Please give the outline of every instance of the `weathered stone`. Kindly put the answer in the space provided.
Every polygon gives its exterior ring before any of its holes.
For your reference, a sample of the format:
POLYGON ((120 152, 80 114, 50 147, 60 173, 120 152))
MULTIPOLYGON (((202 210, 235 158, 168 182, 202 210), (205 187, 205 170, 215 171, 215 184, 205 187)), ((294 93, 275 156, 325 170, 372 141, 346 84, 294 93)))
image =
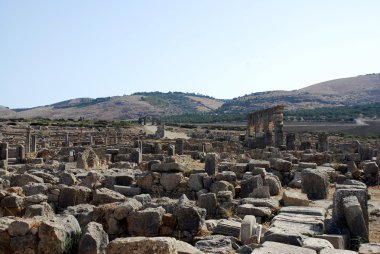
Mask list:
POLYGON ((226 181, 231 183, 234 184, 236 183, 237 177, 235 173, 236 172, 230 171, 222 171, 224 172, 219 172, 216 176, 216 180, 219 181, 226 181))
POLYGON ((252 237, 252 236, 256 234, 256 229, 257 225, 255 216, 251 215, 245 215, 241 224, 241 229, 240 236, 241 240, 243 243, 252 237))
POLYGON ((25 185, 22 187, 25 195, 28 196, 39 194, 46 194, 46 193, 48 189, 48 185, 44 183, 30 183, 26 185, 25 185))
POLYGON ((156 164, 152 165, 151 170, 157 172, 184 172, 185 170, 185 166, 182 164, 181 164, 174 162, 169 162, 171 163, 166 163, 156 164))
POLYGON ((380 244, 378 243, 363 243, 365 244, 361 244, 359 248, 359 254, 371 254, 380 253, 380 244))
POLYGON ((292 163, 283 159, 277 158, 272 158, 271 160, 270 158, 270 162, 271 168, 272 168, 281 172, 289 172, 292 168, 292 163))
POLYGON ((233 243, 232 237, 220 235, 212 235, 210 236, 204 237, 200 240, 195 243, 195 247, 200 250, 204 253, 222 254, 229 253, 233 253, 234 249, 233 248, 233 243))
POLYGON ((304 169, 301 176, 302 178, 302 191, 307 194, 308 198, 311 199, 326 199, 328 194, 329 182, 329 181, 328 177, 326 173, 322 171, 310 169, 304 169))
POLYGON ((182 205, 184 206, 179 206, 175 211, 175 215, 177 219, 178 225, 179 230, 183 231, 187 231, 191 232, 196 233, 201 229, 204 224, 205 219, 206 215, 206 209, 200 208, 194 206, 182 205))
POLYGON ((308 254, 317 254, 317 252, 313 250, 306 248, 304 248, 287 244, 280 243, 271 241, 267 241, 263 243, 262 247, 257 248, 253 250, 252 254, 293 254, 297 253, 308 254))
POLYGON ((252 177, 246 180, 241 181, 241 187, 240 196, 243 198, 245 198, 249 196, 253 191, 256 188, 263 185, 263 181, 261 177, 262 176, 257 175, 256 176, 252 176, 252 177))
POLYGON ((313 237, 324 239, 328 241, 332 244, 335 249, 346 249, 348 245, 348 239, 347 235, 338 235, 328 234, 324 234, 322 235, 316 235, 313 237))
POLYGON ((194 174, 190 174, 189 179, 187 184, 190 190, 197 191, 201 191, 199 190, 203 189, 203 179, 206 175, 207 177, 207 173, 196 173, 194 174))
POLYGON ((28 218, 32 218, 36 216, 51 217, 55 215, 54 211, 50 205, 48 203, 44 202, 40 204, 28 205, 30 206, 26 207, 24 217, 28 218))
POLYGON ((106 232, 103 230, 103 226, 102 225, 95 222, 90 222, 84 229, 83 233, 79 242, 78 251, 78 253, 85 254, 105 254, 106 252, 106 248, 109 242, 108 236, 106 232))
POLYGON ((223 220, 219 221, 213 233, 215 234, 219 234, 228 236, 232 236, 238 238, 239 238, 240 234, 241 227, 241 223, 236 221, 228 220, 223 220))
POLYGON ((361 208, 361 206, 356 196, 349 196, 344 198, 343 199, 343 209, 346 221, 349 228, 350 232, 352 238, 361 238, 363 242, 367 242, 369 238, 369 233, 367 224, 364 218, 363 212, 361 208))
POLYGON ((148 208, 144 210, 131 212, 127 217, 128 223, 128 232, 133 236, 158 236, 159 232, 159 228, 162 222, 162 217, 165 211, 161 206, 157 208, 148 208))
POLYGON ((282 187, 281 182, 277 176, 273 175, 266 175, 264 179, 264 185, 269 186, 269 189, 270 195, 274 196, 279 194, 281 190, 282 187))
POLYGON ((75 184, 77 180, 74 174, 66 172, 64 172, 60 175, 59 179, 59 183, 62 184, 64 184, 68 186, 71 186, 75 184))
POLYGON ((206 218, 213 218, 215 215, 216 210, 217 206, 217 201, 215 193, 206 193, 208 194, 203 194, 199 196, 197 203, 199 207, 206 209, 206 218))
POLYGON ((43 183, 44 181, 42 178, 28 173, 23 173, 25 174, 16 174, 12 175, 11 180, 11 186, 16 186, 23 187, 23 186, 33 182, 36 183, 43 183))
POLYGON ((295 192, 287 191, 285 191, 284 190, 282 199, 283 199, 284 206, 307 206, 309 205, 309 201, 306 195, 306 194, 299 193, 295 192))
POLYGON ((183 178, 183 177, 182 173, 163 173, 160 178, 160 183, 164 188, 167 191, 171 191, 175 190, 180 183, 183 178))
POLYGON ((113 215, 117 220, 121 220, 128 217, 131 212, 135 212, 141 209, 142 208, 142 204, 138 201, 135 199, 132 198, 122 203, 118 203, 118 205, 116 209, 114 210, 113 215))
POLYGON ((265 160, 259 160, 253 159, 249 161, 248 166, 250 171, 252 172, 252 169, 256 167, 258 168, 262 168, 269 169, 270 167, 270 162, 265 160))
POLYGON ((217 172, 217 165, 218 155, 215 153, 207 153, 205 159, 205 170, 208 175, 215 175, 217 172))
POLYGON ((305 248, 311 249, 317 251, 318 253, 323 249, 325 248, 334 249, 333 245, 328 241, 324 239, 316 238, 308 237, 310 238, 303 239, 302 247, 305 248))
POLYGON ((38 253, 46 254, 49 253, 65 253, 69 252, 71 248, 75 248, 78 243, 80 234, 81 234, 81 229, 77 221, 74 216, 70 215, 57 215, 56 217, 46 220, 42 221, 38 231, 38 236, 40 240, 38 244, 38 253))
POLYGON ((69 206, 74 206, 80 204, 89 203, 91 199, 92 195, 92 193, 91 189, 85 187, 79 186, 69 186, 71 187, 66 187, 62 188, 59 195, 59 199, 58 203, 59 207, 64 208, 68 207, 69 206))
POLYGON ((249 196, 253 198, 270 198, 270 190, 269 186, 260 186, 253 190, 253 191, 249 196))
POLYGON ((257 217, 268 217, 270 216, 272 212, 270 208, 266 207, 255 207, 254 205, 250 204, 245 204, 238 206, 238 212, 239 216, 243 218, 246 215, 253 215, 257 217))
POLYGON ((217 194, 221 191, 231 191, 234 197, 235 193, 235 189, 234 187, 231 183, 224 181, 218 181, 214 183, 213 183, 210 190, 214 193, 217 194))
POLYGON ((81 228, 85 226, 90 222, 92 221, 93 214, 95 206, 94 205, 86 204, 81 204, 74 206, 70 206, 66 208, 63 212, 63 214, 69 215, 73 215, 77 220, 81 228))
POLYGON ((126 200, 126 197, 123 195, 119 193, 106 188, 102 188, 94 191, 93 198, 93 203, 96 205, 109 203, 118 202, 122 202, 126 200))

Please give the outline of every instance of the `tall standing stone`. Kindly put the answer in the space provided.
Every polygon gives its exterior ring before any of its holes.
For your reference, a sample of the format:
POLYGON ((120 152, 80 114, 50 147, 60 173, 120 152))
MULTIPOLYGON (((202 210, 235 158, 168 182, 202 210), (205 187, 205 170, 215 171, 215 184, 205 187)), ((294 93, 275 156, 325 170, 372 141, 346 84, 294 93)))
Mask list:
POLYGON ((286 144, 287 150, 294 150, 296 149, 295 142, 295 134, 293 133, 288 133, 286 136, 286 144))
POLYGON ((134 163, 140 164, 142 161, 142 153, 140 149, 138 148, 136 148, 132 150, 131 155, 131 161, 136 162, 134 163))
POLYGON ((177 139, 176 142, 176 146, 175 144, 177 154, 179 155, 183 155, 184 143, 183 139, 177 139))
POLYGON ((25 162, 26 157, 25 156, 25 149, 23 145, 19 145, 16 149, 16 158, 19 163, 21 163, 25 162))
POLYGON ((0 160, 6 160, 7 162, 8 158, 8 143, 4 142, 0 144, 0 160))
POLYGON ((328 135, 325 133, 320 133, 318 136, 318 150, 319 152, 323 152, 328 151, 328 135))
POLYGON ((32 135, 31 136, 31 145, 30 149, 32 149, 29 151, 33 153, 37 151, 37 139, 35 134, 34 134, 32 135))
POLYGON ((208 175, 215 175, 217 172, 217 163, 218 155, 215 153, 207 153, 205 159, 205 170, 208 175))
POLYGON ((173 145, 169 145, 168 148, 168 156, 174 156, 175 154, 175 146, 173 145))
POLYGON ((69 147, 70 146, 69 137, 69 133, 66 133, 65 138, 65 147, 69 147))

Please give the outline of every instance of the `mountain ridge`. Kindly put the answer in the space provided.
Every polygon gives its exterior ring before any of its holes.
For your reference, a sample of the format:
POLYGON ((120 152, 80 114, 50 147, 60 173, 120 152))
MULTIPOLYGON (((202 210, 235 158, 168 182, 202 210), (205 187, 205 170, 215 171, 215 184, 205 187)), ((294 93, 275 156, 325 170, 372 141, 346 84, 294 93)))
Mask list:
POLYGON ((135 119, 141 116, 149 115, 154 116, 163 116, 193 113, 244 113, 280 104, 284 104, 288 110, 356 105, 380 102, 380 74, 369 74, 352 77, 332 80, 319 83, 296 90, 289 91, 279 90, 273 91, 257 92, 227 100, 217 99, 210 96, 194 93, 172 92, 165 93, 161 92, 139 92, 129 95, 93 98, 84 97, 66 100, 48 105, 29 108, 10 109, 5 107, 0 107, 0 118, 77 118, 82 117, 92 119, 112 120, 121 119, 135 119))

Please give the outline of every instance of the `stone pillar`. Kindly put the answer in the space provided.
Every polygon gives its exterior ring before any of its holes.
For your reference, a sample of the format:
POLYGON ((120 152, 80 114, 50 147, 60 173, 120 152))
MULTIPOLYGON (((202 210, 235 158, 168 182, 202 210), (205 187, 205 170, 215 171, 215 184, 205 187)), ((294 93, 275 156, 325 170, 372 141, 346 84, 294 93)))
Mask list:
POLYGON ((31 152, 31 136, 30 127, 29 127, 27 132, 26 143, 25 142, 26 146, 26 152, 29 153, 31 152))
POLYGON ((275 121, 274 120, 275 136, 275 146, 279 148, 280 147, 283 145, 283 123, 283 107, 277 107, 275 113, 274 117, 275 121))
POLYGON ((318 136, 318 150, 319 152, 323 152, 328 151, 328 135, 325 133, 320 133, 318 136))
POLYGON ((154 152, 157 154, 161 154, 162 152, 162 147, 161 143, 158 143, 158 142, 154 144, 154 152))
POLYGON ((115 143, 114 141, 115 145, 118 143, 118 134, 116 131, 115 134, 114 139, 115 143))
POLYGON ((159 138, 163 138, 165 135, 165 128, 164 124, 160 124, 157 126, 156 137, 159 138))
POLYGON ((70 145, 69 137, 69 133, 66 133, 65 138, 65 147, 69 147, 70 145))
POLYGON ((295 134, 293 133, 288 133, 286 136, 286 144, 287 150, 296 150, 295 141, 296 137, 295 139, 295 134))
POLYGON ((215 175, 217 172, 217 163, 218 155, 215 153, 207 153, 205 157, 205 170, 208 175, 215 175))
POLYGON ((0 161, 3 160, 8 161, 8 143, 4 142, 5 143, 0 143, 0 161))
POLYGON ((177 139, 176 142, 176 146, 175 144, 176 151, 178 155, 183 155, 184 141, 183 139, 177 139))
POLYGON ((174 156, 175 154, 175 146, 174 145, 170 145, 169 144, 168 149, 167 153, 168 151, 168 156, 174 156))
POLYGON ((132 150, 130 157, 132 162, 134 162, 138 164, 140 164, 142 161, 142 153, 140 149, 138 148, 136 148, 132 150))
POLYGON ((16 158, 19 163, 24 163, 26 159, 25 152, 25 147, 23 145, 19 145, 16 149, 16 158))
POLYGON ((92 135, 90 135, 90 144, 91 146, 94 145, 94 139, 92 135))
POLYGON ((264 129, 265 141, 265 145, 271 147, 269 146, 273 146, 273 129, 271 127, 271 123, 272 121, 270 115, 267 113, 265 113, 263 117, 264 123, 264 129))
POLYGON ((136 140, 135 146, 140 149, 141 152, 143 149, 142 140, 138 139, 140 140, 136 140))
POLYGON ((47 142, 45 138, 44 138, 41 143, 41 148, 44 149, 47 147, 47 142))
POLYGON ((32 135, 31 136, 31 141, 30 152, 34 153, 35 152, 37 151, 37 139, 35 134, 34 134, 32 135))

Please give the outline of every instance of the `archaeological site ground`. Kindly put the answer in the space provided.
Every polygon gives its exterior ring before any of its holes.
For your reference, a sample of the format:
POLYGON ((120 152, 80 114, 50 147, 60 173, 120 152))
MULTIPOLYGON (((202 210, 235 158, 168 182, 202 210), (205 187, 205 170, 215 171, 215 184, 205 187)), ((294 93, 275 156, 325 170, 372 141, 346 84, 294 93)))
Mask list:
POLYGON ((137 120, 121 123, 102 121, 97 123, 71 120, 64 121, 2 120, 0 131, 0 254, 21 253, 136 254, 140 253, 181 254, 210 253, 321 253, 380 253, 380 192, 379 183, 380 143, 378 138, 355 134, 358 125, 284 124, 283 105, 249 113, 244 124, 168 125, 156 117, 141 117, 137 120), (351 134, 343 133, 351 130, 351 134))

